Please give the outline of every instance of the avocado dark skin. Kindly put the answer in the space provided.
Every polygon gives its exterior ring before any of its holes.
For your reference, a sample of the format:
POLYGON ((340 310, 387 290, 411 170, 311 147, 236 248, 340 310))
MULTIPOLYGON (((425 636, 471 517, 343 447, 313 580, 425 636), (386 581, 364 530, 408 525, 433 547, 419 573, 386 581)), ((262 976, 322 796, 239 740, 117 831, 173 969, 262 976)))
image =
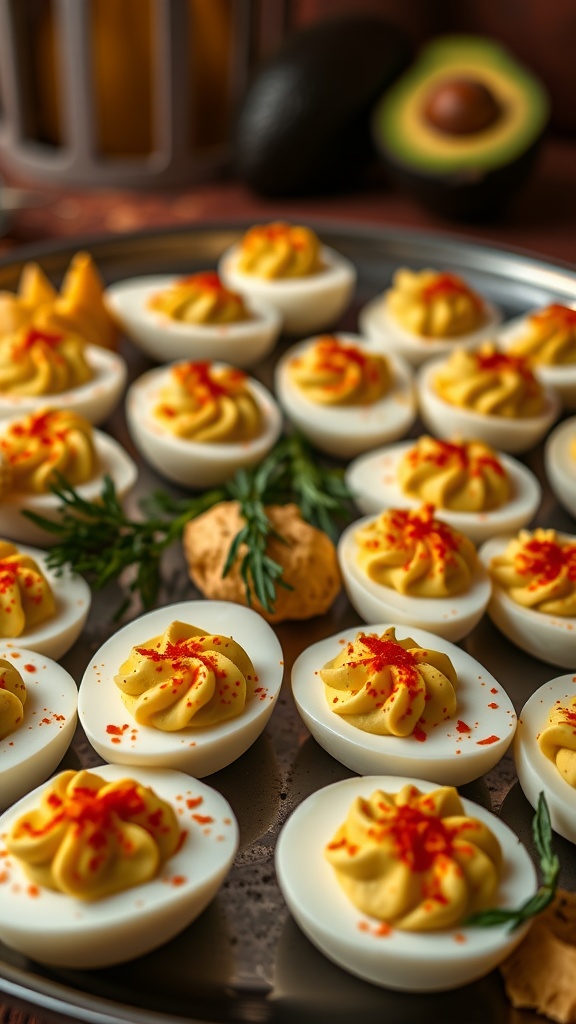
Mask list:
POLYGON ((255 77, 245 97, 237 118, 234 133, 234 160, 236 173, 256 191, 270 197, 308 195, 346 190, 357 184, 374 152, 370 129, 370 115, 374 104, 388 84, 406 68, 411 58, 411 47, 401 31, 381 18, 366 15, 341 17, 318 23, 293 35, 255 77))

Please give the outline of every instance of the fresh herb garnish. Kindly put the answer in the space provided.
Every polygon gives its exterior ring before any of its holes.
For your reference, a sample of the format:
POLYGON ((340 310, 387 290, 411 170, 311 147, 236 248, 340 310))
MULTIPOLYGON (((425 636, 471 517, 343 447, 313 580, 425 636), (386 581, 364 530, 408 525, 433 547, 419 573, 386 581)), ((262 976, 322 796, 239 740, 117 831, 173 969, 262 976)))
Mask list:
MULTIPOLYGON (((126 516, 111 479, 106 476, 101 496, 95 501, 87 501, 61 477, 50 489, 61 501, 58 522, 26 510, 23 514, 57 538, 48 555, 48 567, 60 573, 66 566, 88 578, 96 591, 130 571, 133 575, 126 585, 129 595, 140 600, 145 610, 153 607, 159 593, 161 560, 165 551, 181 537, 186 523, 221 501, 236 500, 244 523, 230 545, 223 574, 230 572, 242 545, 246 546, 240 567, 249 604, 254 594, 267 612, 273 612, 277 586, 288 586, 282 578, 282 566, 266 554, 267 540, 273 535, 279 538, 266 513, 266 505, 296 502, 306 520, 335 536, 337 522, 347 517, 350 496, 340 469, 326 468, 316 464, 312 450, 300 435, 295 434, 278 442, 258 467, 238 471, 232 480, 219 487, 190 498, 176 499, 163 491, 156 491, 140 503, 141 518, 133 519, 126 516)), ((116 616, 121 616, 129 603, 129 597, 116 616)))
POLYGON ((463 924, 487 927, 510 923, 510 932, 533 917, 539 914, 549 906, 555 897, 560 871, 560 863, 552 848, 552 831, 548 806, 543 792, 540 792, 536 811, 532 824, 532 833, 539 857, 542 882, 536 894, 516 909, 494 908, 479 912, 469 917, 463 924))

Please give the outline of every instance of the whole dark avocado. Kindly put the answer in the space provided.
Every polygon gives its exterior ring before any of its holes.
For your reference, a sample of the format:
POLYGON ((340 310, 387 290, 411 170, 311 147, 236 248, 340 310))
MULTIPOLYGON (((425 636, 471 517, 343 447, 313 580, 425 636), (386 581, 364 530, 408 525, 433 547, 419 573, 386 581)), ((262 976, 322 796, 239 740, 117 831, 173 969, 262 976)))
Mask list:
POLYGON ((427 45, 417 60, 383 96, 374 113, 372 134, 394 182, 437 212, 452 219, 469 221, 490 220, 497 217, 529 173, 548 119, 548 97, 540 81, 495 41, 473 36, 446 36, 437 38, 427 45))
POLYGON ((340 17, 317 23, 292 35, 253 80, 237 117, 234 134, 234 159, 236 173, 259 193, 270 196, 290 196, 342 190, 351 187, 360 177, 374 151, 370 130, 370 116, 374 104, 388 84, 407 67, 411 57, 410 46, 401 31, 381 18, 366 15, 340 17))

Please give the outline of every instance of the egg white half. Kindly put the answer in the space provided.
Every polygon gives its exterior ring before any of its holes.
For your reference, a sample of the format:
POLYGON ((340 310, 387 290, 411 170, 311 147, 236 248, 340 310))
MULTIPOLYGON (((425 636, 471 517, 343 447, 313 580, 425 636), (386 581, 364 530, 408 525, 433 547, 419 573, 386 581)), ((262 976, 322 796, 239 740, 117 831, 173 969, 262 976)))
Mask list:
POLYGON ((401 594, 390 587, 382 585, 370 579, 357 563, 358 546, 355 535, 358 530, 373 521, 374 516, 366 516, 350 524, 343 532, 338 544, 337 552, 344 583, 350 602, 365 622, 380 621, 385 618, 400 624, 426 629, 453 642, 460 640, 470 632, 482 617, 490 599, 491 583, 487 571, 481 563, 473 574, 471 586, 467 591, 450 597, 426 598, 401 594))
POLYGON ((360 729, 329 708, 320 671, 323 666, 338 655, 345 644, 354 640, 359 631, 380 635, 393 623, 379 623, 351 629, 309 646, 297 659, 292 670, 292 689, 299 712, 312 735, 327 752, 358 774, 414 774, 439 784, 459 786, 478 778, 494 767, 504 755, 513 738, 516 726, 516 717, 513 705, 504 689, 481 664, 457 646, 432 633, 409 626, 396 626, 396 638, 401 640, 410 635, 420 647, 444 652, 451 659, 458 677, 456 715, 427 732, 425 742, 413 737, 379 736, 360 729))
MULTIPOLYGON (((356 797, 369 797, 377 788, 393 794, 407 784, 413 784, 426 793, 436 785, 416 778, 376 775, 341 781, 317 791, 299 805, 283 827, 276 847, 276 869, 279 883, 290 912, 312 943, 331 960, 355 975, 375 984, 402 991, 431 992, 457 988, 487 974, 511 952, 527 933, 528 923, 510 933, 508 924, 487 928, 463 926, 427 933, 404 932, 393 928, 388 935, 379 930, 380 922, 358 911, 344 893, 324 855, 324 849, 346 817, 350 806, 356 797)), ((495 902, 498 906, 517 907, 537 890, 536 872, 529 855, 510 828, 484 808, 466 799, 461 799, 466 813, 483 821, 500 841, 504 856, 502 877, 495 902)))
POLYGON ((86 359, 92 370, 93 376, 91 380, 81 385, 53 395, 18 396, 0 392, 0 419, 6 419, 26 416, 50 404, 56 405, 61 409, 74 411, 82 415, 92 424, 101 424, 110 416, 120 401, 126 381, 127 369, 125 362, 118 354, 94 345, 86 345, 86 359))
POLYGON ((8 646, 23 647, 56 660, 60 659, 72 646, 80 634, 87 618, 91 602, 91 591, 85 579, 65 568, 59 575, 47 566, 48 554, 44 551, 35 547, 20 546, 18 549, 21 554, 30 556, 36 563, 48 581, 54 597, 56 606, 55 615, 50 618, 31 627, 26 627, 20 635, 12 638, 4 637, 0 642, 8 646))
POLYGON ((375 341, 385 345, 388 350, 400 354, 416 368, 428 359, 448 354, 455 348, 473 348, 483 340, 492 336, 502 317, 501 311, 487 300, 482 300, 484 319, 483 325, 474 331, 459 336, 431 338, 416 334, 402 327, 388 311, 383 293, 370 301, 359 313, 359 325, 362 333, 375 341))
POLYGON ((279 438, 282 427, 282 415, 270 392, 254 378, 249 379, 248 386, 261 411, 263 427, 262 433, 249 441, 222 443, 205 443, 175 436, 153 414, 154 407, 160 402, 161 391, 170 382, 171 366, 152 369, 140 377, 129 387, 126 400, 126 414, 129 431, 136 446, 147 461, 163 476, 186 487, 200 489, 215 486, 231 478, 239 468, 251 466, 261 461, 279 438))
MULTIPOLYGON (((439 517, 478 544, 496 533, 517 530, 526 525, 535 515, 541 500, 541 489, 538 480, 530 470, 517 460, 498 452, 497 455, 505 470, 511 486, 511 497, 501 508, 483 512, 464 512, 438 508, 439 517)), ((387 508, 417 508, 422 502, 405 494, 398 480, 398 467, 404 455, 415 446, 414 440, 408 440, 360 456, 350 463, 346 471, 345 478, 357 506, 365 514, 377 513, 387 508)))
POLYGON ((271 714, 279 693, 283 675, 282 649, 271 626, 255 611, 230 602, 201 600, 181 602, 156 609, 131 622, 113 635, 94 655, 82 679, 79 695, 79 718, 89 741, 97 752, 107 761, 131 766, 168 767, 203 777, 221 769, 242 755, 262 732, 271 714), (209 727, 167 732, 138 724, 124 704, 113 678, 134 647, 162 633, 174 621, 181 621, 212 634, 230 636, 245 649, 255 668, 258 680, 254 694, 237 717, 209 727))
POLYGON ((30 650, 0 642, 0 657, 13 662, 26 684, 27 696, 23 711, 23 721, 16 730, 0 741, 0 810, 5 808, 48 778, 63 758, 73 738, 77 717, 77 686, 70 674, 53 660, 30 650))
MULTIPOLYGON (((129 777, 153 790, 172 805, 186 834, 180 849, 163 864, 158 877, 146 883, 94 902, 85 902, 45 888, 31 886, 20 864, 10 855, 2 857, 3 874, 0 883, 0 940, 13 949, 41 962, 66 968, 97 968, 133 959, 163 944, 190 924, 213 899, 231 867, 238 844, 238 825, 228 802, 212 788, 179 772, 139 768, 130 772, 118 765, 104 765, 91 771, 109 781, 129 777)), ((4 838, 12 824, 27 810, 37 806, 41 788, 26 797, 0 818, 0 854, 6 854, 4 838)))
MULTIPOLYGON (((534 362, 533 371, 542 383, 555 390, 560 397, 562 404, 567 411, 574 411, 576 407, 576 363, 549 365, 534 362)), ((529 313, 513 319, 504 324, 496 334, 496 339, 500 348, 507 351, 513 346, 514 342, 526 335, 530 327, 530 318, 540 309, 533 309, 529 313)))
POLYGON ((519 781, 524 794, 533 807, 537 807, 540 793, 544 792, 554 830, 572 843, 576 843, 576 790, 565 781, 552 761, 543 754, 538 744, 538 736, 546 728, 549 712, 557 701, 565 705, 576 696, 576 675, 566 674, 553 679, 536 690, 525 704, 520 714, 517 733, 514 744, 514 758, 519 781))
POLYGON ((228 287, 254 300, 262 300, 276 308, 282 317, 284 332, 293 335, 301 335, 324 330, 334 325, 345 311, 352 297, 357 277, 357 270, 350 261, 329 247, 322 246, 320 252, 322 269, 316 273, 300 277, 268 279, 241 272, 238 268, 240 246, 235 244, 222 255, 218 267, 221 278, 228 287))
POLYGON ((249 299, 246 303, 252 319, 226 324, 194 324, 176 320, 157 310, 150 309, 148 303, 152 296, 176 284, 182 278, 174 275, 156 275, 125 280, 112 285, 106 290, 105 297, 109 309, 129 338, 151 357, 161 363, 179 359, 227 361, 238 367, 250 366, 264 358, 274 347, 282 327, 282 318, 275 308, 261 301, 249 299))
MULTIPOLYGON (((488 615, 498 629, 513 643, 533 656, 553 665, 568 668, 576 666, 576 617, 553 616, 534 609, 524 607, 512 599, 503 587, 494 581, 492 585, 492 594, 487 609, 488 615)), ((478 553, 483 564, 488 568, 491 559, 502 554, 513 537, 511 535, 494 537, 483 544, 478 553)), ((576 543, 576 537, 559 533, 561 540, 576 543)))
POLYGON ((546 441, 544 453, 544 461, 546 476, 556 499, 572 516, 576 519, 576 457, 572 450, 573 444, 576 452, 576 417, 572 417, 561 422, 551 433, 546 441))
POLYGON ((447 440, 456 436, 481 440, 498 450, 514 454, 528 451, 541 440, 560 414, 561 408, 560 398, 554 390, 543 384, 545 396, 545 408, 539 415, 514 419, 496 415, 486 415, 451 404, 440 397, 433 387, 433 379, 446 361, 442 359, 429 361, 421 367, 416 382, 421 417, 427 428, 433 435, 447 440))
MULTIPOLYGON (((32 522, 21 513, 26 509, 52 521, 59 521, 60 500, 51 492, 43 494, 31 494, 24 492, 12 491, 3 496, 0 506, 0 535, 16 542, 45 546, 55 543, 58 537, 32 522)), ((104 432, 94 430, 94 443, 101 470, 90 480, 75 487, 81 497, 89 501, 96 501, 101 495, 105 475, 109 475, 113 480, 117 494, 120 499, 124 498, 135 484, 138 470, 135 463, 118 442, 104 432)))
POLYGON ((384 352, 380 346, 358 335, 341 333, 334 335, 337 339, 367 352, 384 356, 390 365, 392 373, 392 387, 381 399, 369 405, 325 406, 309 400, 291 379, 289 369, 291 361, 313 347, 318 338, 310 338, 290 348, 281 358, 276 367, 275 388, 278 398, 288 417, 318 448, 337 457, 350 458, 362 452, 403 436, 407 433, 416 417, 416 407, 411 370, 401 358, 384 352))

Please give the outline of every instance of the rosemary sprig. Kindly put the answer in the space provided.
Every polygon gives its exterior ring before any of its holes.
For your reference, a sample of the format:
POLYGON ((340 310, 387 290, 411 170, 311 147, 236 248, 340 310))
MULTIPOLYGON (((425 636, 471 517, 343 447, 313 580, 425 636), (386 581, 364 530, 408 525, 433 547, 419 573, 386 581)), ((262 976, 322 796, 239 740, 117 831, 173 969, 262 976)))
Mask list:
POLYGON ((555 897, 560 871, 559 859, 552 849, 552 830, 548 806, 543 792, 540 792, 536 812, 532 824, 532 833, 539 857, 542 882, 536 894, 516 909, 494 908, 479 912, 469 917, 464 924, 488 927, 509 923, 509 931, 513 931, 522 924, 546 909, 555 897))
MULTIPOLYGON (((237 500, 244 523, 229 548, 223 574, 228 574, 244 544, 240 570, 249 604, 254 594, 267 611, 273 612, 277 586, 288 586, 282 578, 282 566, 266 554, 267 540, 273 535, 280 539, 266 513, 266 505, 295 501, 299 506, 304 518, 334 535, 337 519, 345 518, 350 498, 340 470, 324 468, 316 464, 313 452, 299 434, 279 442, 258 467, 238 471, 232 480, 219 487, 190 498, 176 499, 159 489, 140 503, 141 518, 133 519, 126 516, 111 479, 106 476, 101 494, 95 502, 84 499, 76 489, 60 477, 51 489, 60 501, 59 518, 56 522, 29 511, 22 513, 57 538, 48 555, 48 566, 59 573, 67 566, 88 578, 95 590, 131 571, 132 577, 126 585, 130 595, 139 598, 145 610, 153 607, 159 593, 161 560, 165 551, 181 537, 185 524, 220 501, 237 500)), ((128 598, 118 615, 122 614, 129 602, 128 598)))

